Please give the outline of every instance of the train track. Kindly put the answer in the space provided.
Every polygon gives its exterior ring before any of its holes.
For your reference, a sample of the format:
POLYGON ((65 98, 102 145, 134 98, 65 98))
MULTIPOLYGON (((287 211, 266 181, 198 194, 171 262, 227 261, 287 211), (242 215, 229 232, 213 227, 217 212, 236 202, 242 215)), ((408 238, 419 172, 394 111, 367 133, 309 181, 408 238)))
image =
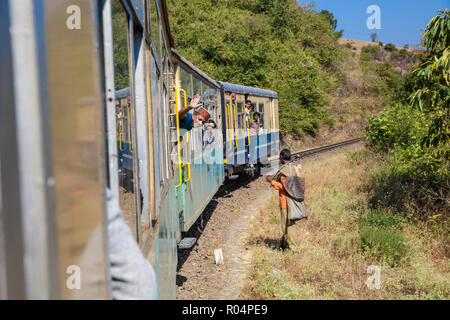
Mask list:
POLYGON ((291 162, 293 161, 297 161, 297 160, 315 155, 344 147, 350 145, 358 143, 364 140, 363 136, 362 138, 358 138, 341 142, 324 146, 306 150, 294 153, 291 156, 291 162))

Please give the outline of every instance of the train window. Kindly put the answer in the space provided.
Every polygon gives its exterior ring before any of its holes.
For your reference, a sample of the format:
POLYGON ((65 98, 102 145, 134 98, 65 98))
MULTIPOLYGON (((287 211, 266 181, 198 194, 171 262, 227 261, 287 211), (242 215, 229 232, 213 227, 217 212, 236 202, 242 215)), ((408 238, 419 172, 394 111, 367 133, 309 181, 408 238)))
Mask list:
POLYGON ((274 131, 278 131, 279 127, 278 107, 278 99, 274 99, 272 100, 273 108, 273 112, 274 122, 273 120, 274 126, 274 131))
POLYGON ((188 96, 193 96, 192 79, 192 75, 190 74, 182 68, 180 68, 180 74, 181 88, 185 90, 188 96))
POLYGON ((241 129, 245 128, 244 123, 244 119, 245 115, 244 110, 244 102, 237 102, 237 129, 241 129))
POLYGON ((114 69, 115 87, 116 91, 122 89, 129 87, 129 72, 128 49, 128 17, 119 0, 113 0, 112 3, 113 35, 114 45, 114 69))
POLYGON ((134 117, 134 105, 132 101, 130 86, 129 43, 129 17, 120 0, 112 0, 114 54, 115 83, 116 93, 116 119, 118 151, 119 199, 120 206, 123 212, 125 222, 129 225, 133 235, 137 241, 138 220, 137 219, 137 204, 140 199, 137 195, 136 188, 137 173, 136 166, 135 138, 133 134, 135 124, 134 117))
POLYGON ((163 169, 164 169, 163 163, 164 159, 162 149, 163 151, 164 146, 161 133, 160 135, 162 124, 162 110, 161 106, 160 85, 160 74, 156 64, 155 58, 152 55, 151 60, 151 75, 152 97, 153 130, 154 142, 154 166, 155 182, 155 199, 156 203, 160 203, 161 192, 162 192, 161 188, 164 183, 164 173, 163 169))
POLYGON ((257 106, 257 110, 256 111, 260 113, 264 112, 264 103, 259 102, 257 106))
POLYGON ((165 160, 165 166, 166 178, 169 179, 172 173, 172 168, 173 167, 168 164, 170 159, 169 156, 170 148, 170 144, 165 142, 169 140, 169 125, 168 121, 169 117, 168 104, 167 102, 168 94, 165 84, 163 84, 163 92, 162 90, 163 98, 163 103, 164 107, 163 109, 164 113, 163 122, 163 126, 164 132, 163 130, 164 138, 164 144, 166 147, 164 148, 165 160))
POLYGON ((201 81, 195 77, 193 77, 193 91, 194 95, 202 93, 201 92, 201 81))
POLYGON ((158 10, 157 5, 157 1, 152 1, 150 7, 150 20, 151 36, 152 42, 154 46, 156 57, 156 61, 159 61, 160 51, 160 27, 158 10))
POLYGON ((264 117, 264 105, 266 104, 259 102, 261 103, 258 103, 257 111, 260 115, 260 119, 262 120, 263 124, 264 125, 260 128, 264 129, 265 128, 264 117))

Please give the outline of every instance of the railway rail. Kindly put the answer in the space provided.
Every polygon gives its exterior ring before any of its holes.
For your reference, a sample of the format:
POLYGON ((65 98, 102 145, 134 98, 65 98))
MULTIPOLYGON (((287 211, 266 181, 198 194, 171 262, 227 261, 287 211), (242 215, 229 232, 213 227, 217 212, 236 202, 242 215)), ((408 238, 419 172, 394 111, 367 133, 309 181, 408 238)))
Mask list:
POLYGON ((337 149, 350 145, 358 143, 364 140, 364 139, 365 138, 361 137, 359 138, 353 139, 333 144, 323 146, 306 150, 298 152, 292 153, 292 162, 304 158, 319 154, 325 152, 331 151, 337 149))

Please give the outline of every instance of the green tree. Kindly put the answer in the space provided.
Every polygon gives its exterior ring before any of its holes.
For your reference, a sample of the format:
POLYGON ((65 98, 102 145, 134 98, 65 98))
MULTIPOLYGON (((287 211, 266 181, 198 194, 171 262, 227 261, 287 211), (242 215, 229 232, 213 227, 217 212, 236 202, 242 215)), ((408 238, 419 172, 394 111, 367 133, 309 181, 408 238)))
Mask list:
POLYGON ((429 53, 423 62, 412 72, 413 76, 417 78, 417 88, 410 97, 411 103, 422 111, 427 113, 433 118, 428 133, 423 142, 428 146, 445 146, 444 153, 448 147, 450 132, 448 123, 450 116, 450 10, 439 10, 439 12, 429 23, 423 36, 422 40, 429 53))
POLYGON ((378 36, 376 33, 372 33, 371 36, 372 42, 377 42, 378 36))
POLYGON ((336 38, 338 38, 342 37, 344 30, 336 31, 337 25, 337 19, 335 19, 333 13, 327 10, 323 10, 318 13, 330 24, 330 25, 335 34, 336 38))
POLYGON ((334 14, 327 10, 321 10, 320 13, 330 25, 333 30, 336 30, 337 24, 337 19, 334 19, 334 14))

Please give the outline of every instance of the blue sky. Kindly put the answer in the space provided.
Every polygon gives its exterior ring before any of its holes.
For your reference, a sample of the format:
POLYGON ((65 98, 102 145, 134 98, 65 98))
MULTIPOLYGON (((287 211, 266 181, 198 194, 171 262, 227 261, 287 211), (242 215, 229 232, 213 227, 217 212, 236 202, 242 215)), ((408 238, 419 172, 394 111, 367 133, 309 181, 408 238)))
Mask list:
POLYGON ((325 9, 333 13, 338 22, 337 30, 344 29, 343 38, 349 38, 366 41, 371 41, 370 34, 377 33, 378 39, 384 43, 393 43, 401 48, 405 44, 412 46, 420 42, 421 28, 425 28, 427 24, 436 13, 440 9, 450 8, 450 0, 318 0, 312 1, 304 0, 300 0, 299 3, 307 3, 314 2, 319 11, 325 9), (381 29, 368 30, 366 22, 370 15, 365 12, 370 5, 376 5, 380 8, 381 14, 381 29))

